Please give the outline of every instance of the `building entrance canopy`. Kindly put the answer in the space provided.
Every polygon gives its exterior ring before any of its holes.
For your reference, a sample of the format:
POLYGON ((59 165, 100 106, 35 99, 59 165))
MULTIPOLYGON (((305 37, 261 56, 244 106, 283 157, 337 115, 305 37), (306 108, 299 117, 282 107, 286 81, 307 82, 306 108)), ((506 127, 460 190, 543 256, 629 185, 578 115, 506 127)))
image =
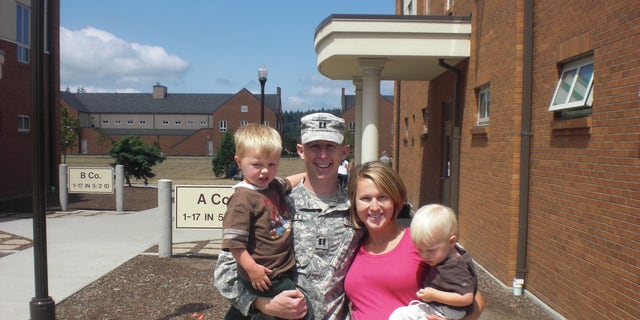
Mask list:
POLYGON ((471 19, 466 17, 436 16, 358 15, 348 15, 334 14, 325 19, 316 29, 315 40, 315 50, 317 54, 317 68, 326 77, 336 80, 349 80, 362 75, 359 59, 385 59, 384 67, 380 73, 380 80, 431 80, 445 71, 439 64, 439 59, 444 59, 453 66, 470 55, 471 19))
POLYGON ((440 64, 440 59, 451 65, 455 65, 470 55, 471 20, 467 17, 437 16, 358 15, 333 14, 327 18, 317 27, 314 40, 317 57, 317 69, 325 76, 334 80, 353 80, 356 90, 356 106, 355 161, 359 163, 378 159, 378 97, 380 93, 380 80, 430 81, 446 71, 440 64))

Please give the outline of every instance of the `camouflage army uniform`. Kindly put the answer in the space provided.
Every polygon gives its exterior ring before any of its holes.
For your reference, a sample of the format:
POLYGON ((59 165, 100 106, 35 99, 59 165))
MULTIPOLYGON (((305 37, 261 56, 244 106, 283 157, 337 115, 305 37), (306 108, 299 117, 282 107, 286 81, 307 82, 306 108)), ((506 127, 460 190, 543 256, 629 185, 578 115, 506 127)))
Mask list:
MULTIPOLYGON (((330 204, 324 212, 316 203, 314 199, 300 183, 292 191, 288 198, 289 205, 294 217, 293 228, 296 263, 296 281, 312 304, 316 320, 325 319, 348 319, 348 309, 343 286, 345 277, 359 242, 363 235, 363 231, 354 230, 348 218, 349 203, 347 193, 341 188, 335 202, 330 204)), ((246 315, 249 311, 251 306, 257 297, 243 288, 241 282, 237 281, 236 266, 232 255, 227 252, 221 252, 215 270, 215 285, 223 296, 246 315)), ((251 319, 266 319, 265 315, 256 315, 251 319)))

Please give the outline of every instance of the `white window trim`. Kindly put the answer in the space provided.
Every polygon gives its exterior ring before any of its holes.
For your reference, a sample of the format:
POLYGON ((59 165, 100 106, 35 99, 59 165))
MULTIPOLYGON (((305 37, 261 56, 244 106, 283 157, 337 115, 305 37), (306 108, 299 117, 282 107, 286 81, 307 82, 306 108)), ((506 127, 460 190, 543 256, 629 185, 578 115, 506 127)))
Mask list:
POLYGON ((26 115, 18 115, 18 132, 21 133, 26 133, 30 132, 30 116, 26 115))
POLYGON ((248 106, 246 105, 241 105, 240 108, 241 113, 247 113, 248 111, 248 106))
POLYGON ((478 101, 477 116, 478 122, 476 123, 480 126, 485 126, 489 124, 490 114, 490 87, 491 86, 487 85, 482 87, 478 89, 478 101), (483 105, 483 101, 486 96, 488 99, 486 109, 486 114, 481 114, 481 106, 483 105))
POLYGON ((578 101, 571 101, 573 102, 566 101, 563 103, 554 104, 558 93, 563 83, 564 75, 568 72, 577 71, 575 76, 570 86, 567 96, 567 100, 570 99, 575 89, 575 87, 581 68, 589 65, 593 65, 594 61, 593 57, 590 57, 565 65, 559 78, 549 107, 549 111, 554 111, 589 106, 592 104, 593 96, 593 84, 595 69, 591 75, 590 81, 587 86, 586 93, 583 99, 578 101))
POLYGON ((222 132, 226 132, 227 130, 227 121, 225 120, 220 120, 219 123, 219 131, 222 132))
POLYGON ((23 25, 27 30, 20 29, 20 30, 16 30, 17 43, 17 61, 23 63, 29 63, 30 53, 30 39, 31 35, 30 33, 31 15, 30 8, 20 4, 17 4, 16 15, 16 20, 18 13, 26 14, 26 18, 24 16, 18 19, 22 20, 24 18, 27 20, 23 25), (19 35, 17 33, 18 31, 22 31, 23 34, 19 35))

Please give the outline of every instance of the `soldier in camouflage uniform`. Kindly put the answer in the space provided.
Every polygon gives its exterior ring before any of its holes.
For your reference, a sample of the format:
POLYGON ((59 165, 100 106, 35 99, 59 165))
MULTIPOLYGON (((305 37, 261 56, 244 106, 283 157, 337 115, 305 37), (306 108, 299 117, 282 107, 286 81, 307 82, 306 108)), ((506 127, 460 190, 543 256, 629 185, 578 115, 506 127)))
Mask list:
MULTIPOLYGON (((355 230, 348 218, 349 206, 348 197, 344 189, 338 187, 337 167, 349 152, 349 147, 343 144, 344 120, 327 113, 315 113, 302 118, 301 145, 298 145, 298 152, 306 164, 307 172, 304 182, 294 187, 288 199, 293 218, 293 237, 296 262, 296 282, 311 302, 316 319, 348 319, 348 307, 343 287, 344 279, 359 242, 363 235, 362 230, 355 230)), ((295 302, 293 296, 285 296, 281 294, 273 298, 281 309, 268 309, 271 298, 259 298, 244 287, 237 277, 235 260, 229 252, 220 252, 214 275, 215 285, 223 296, 244 314, 255 314, 254 307, 274 315, 303 317, 298 313, 301 308, 306 308, 303 302, 295 302), (294 303, 298 308, 291 307, 294 303), (293 309, 282 310, 288 307, 293 309)), ((257 313, 252 319, 270 319, 263 314, 257 313)))

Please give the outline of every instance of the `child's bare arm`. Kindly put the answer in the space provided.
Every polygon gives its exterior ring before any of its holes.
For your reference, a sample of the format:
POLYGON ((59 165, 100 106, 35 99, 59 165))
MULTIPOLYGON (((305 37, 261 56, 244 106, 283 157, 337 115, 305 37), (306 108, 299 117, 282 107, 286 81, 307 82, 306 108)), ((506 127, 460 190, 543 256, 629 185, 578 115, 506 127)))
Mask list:
POLYGON ((232 248, 230 250, 236 260, 242 269, 246 271, 250 278, 251 282, 253 288, 260 291, 267 291, 271 283, 268 274, 272 271, 259 264, 258 265, 245 248, 232 248))
POLYGON ((441 291, 431 287, 428 287, 421 289, 417 292, 417 296, 421 299, 426 302, 436 302, 456 307, 462 307, 467 306, 472 304, 474 300, 474 294, 471 292, 462 295, 458 293, 452 292, 441 291))

